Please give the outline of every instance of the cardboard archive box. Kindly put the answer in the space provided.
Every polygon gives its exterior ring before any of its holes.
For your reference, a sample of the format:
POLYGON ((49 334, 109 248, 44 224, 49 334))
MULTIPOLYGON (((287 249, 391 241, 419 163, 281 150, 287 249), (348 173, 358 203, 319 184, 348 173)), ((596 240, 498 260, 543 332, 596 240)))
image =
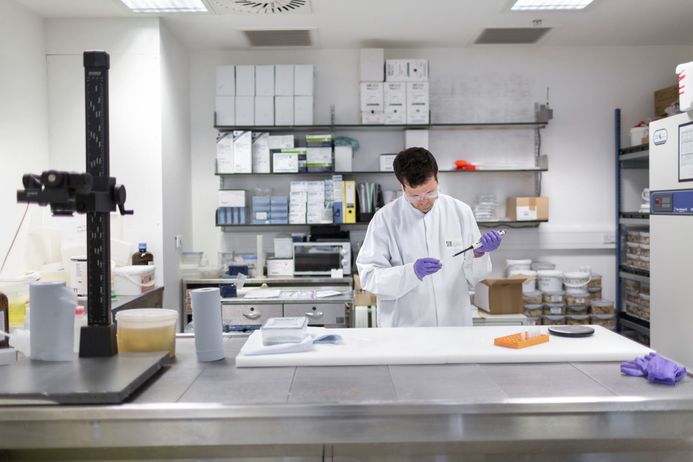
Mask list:
POLYGON ((506 204, 506 216, 512 221, 548 220, 549 214, 548 201, 548 197, 508 197, 506 204))
POLYGON ((360 278, 358 274, 354 274, 354 306, 375 306, 377 303, 377 299, 375 295, 367 291, 363 290, 360 282, 360 278))
POLYGON ((474 305, 483 310, 492 314, 518 314, 523 312, 523 302, 522 285, 526 278, 515 277, 509 278, 484 279, 475 285, 474 305))

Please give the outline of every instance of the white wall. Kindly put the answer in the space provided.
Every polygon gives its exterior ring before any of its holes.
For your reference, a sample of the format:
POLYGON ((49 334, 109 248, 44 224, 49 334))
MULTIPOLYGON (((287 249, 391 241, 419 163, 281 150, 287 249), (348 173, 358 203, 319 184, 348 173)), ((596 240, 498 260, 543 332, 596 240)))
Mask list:
POLYGON ((191 188, 190 163, 189 82, 189 65, 187 52, 162 24, 161 31, 161 81, 162 147, 163 203, 163 253, 165 268, 164 278, 165 290, 165 306, 173 308, 181 306, 180 279, 178 269, 179 251, 175 248, 174 235, 181 235, 184 243, 192 243, 191 188))
MULTIPOLYGON (((605 296, 613 299, 615 282, 613 244, 605 244, 615 230, 614 193, 615 189, 613 109, 622 107, 624 133, 633 122, 653 116, 653 91, 674 83, 673 69, 676 64, 690 59, 691 47, 607 47, 591 48, 477 47, 460 49, 387 50, 386 58, 428 58, 431 70, 431 108, 434 122, 517 120, 531 120, 534 101, 545 102, 546 87, 550 87, 550 101, 555 113, 554 119, 542 133, 542 152, 549 155, 549 171, 543 177, 543 194, 550 197, 550 222, 537 229, 513 230, 506 240, 503 251, 494 255, 495 274, 503 270, 505 258, 532 257, 551 260, 567 271, 587 263, 604 276, 605 296)), ((194 247, 213 258, 219 249, 228 248, 250 252, 254 251, 254 233, 222 233, 213 225, 218 181, 214 175, 215 137, 213 126, 215 66, 221 64, 312 63, 316 65, 316 123, 329 123, 329 106, 336 105, 336 123, 357 123, 359 98, 358 81, 358 50, 270 50, 246 52, 216 52, 198 53, 191 57, 191 96, 193 221, 194 247)), ((478 131, 459 130, 454 132, 431 132, 441 136, 431 141, 431 147, 442 168, 449 168, 453 160, 486 161, 530 160, 533 144, 531 133, 516 130, 478 131)), ((479 192, 495 192, 503 203, 506 196, 532 193, 532 177, 528 175, 447 175, 441 177, 441 189, 472 204, 479 192)), ((403 147, 402 134, 373 135, 362 132, 354 132, 362 142, 362 149, 355 154, 364 169, 375 169, 377 154, 384 151, 396 152, 403 147)), ((288 189, 269 178, 236 179, 234 187, 250 189, 257 185, 288 189)), ((395 180, 378 177, 386 187, 396 187, 395 180)), ((364 232, 351 231, 357 241, 364 232)), ((265 238, 269 250, 272 240, 265 238)))
MULTIPOLYGON (((159 22, 157 18, 120 20, 116 19, 90 19, 86 20, 52 19, 46 21, 46 51, 48 63, 49 101, 50 161, 52 168, 85 171, 84 112, 84 72, 81 53, 86 50, 106 50, 110 56, 109 88, 110 142, 110 174, 127 187, 126 208, 134 210, 134 216, 121 217, 112 213, 112 237, 133 243, 146 242, 158 263, 163 257, 162 164, 162 106, 159 22)), ((157 283, 164 283, 164 268, 160 267, 157 273, 157 283)), ((72 220, 76 223, 83 221, 83 217, 77 217, 72 220)))
MULTIPOLYGON (((39 173, 48 167, 46 64, 45 59, 43 21, 38 16, 14 2, 0 2, 0 79, 0 214, 3 218, 0 227, 0 263, 8 248, 26 206, 16 202, 16 190, 22 188, 22 175, 26 173, 39 173)), ((27 269, 24 264, 24 245, 27 228, 26 223, 5 268, 0 277, 11 277, 27 269)), ((31 205, 30 213, 39 207, 31 205)))

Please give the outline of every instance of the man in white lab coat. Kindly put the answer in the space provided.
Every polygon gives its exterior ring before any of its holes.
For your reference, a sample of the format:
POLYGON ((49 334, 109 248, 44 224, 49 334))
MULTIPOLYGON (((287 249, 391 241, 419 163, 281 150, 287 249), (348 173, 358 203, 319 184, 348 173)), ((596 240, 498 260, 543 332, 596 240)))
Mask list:
POLYGON ((378 211, 370 223, 356 262, 363 288, 377 296, 378 314, 378 326, 385 327, 441 326, 472 326, 469 290, 492 270, 489 253, 500 246, 501 237, 495 230, 481 235, 471 209, 467 204, 438 192, 437 165, 435 158, 427 149, 417 147, 404 150, 397 155, 394 161, 394 172, 403 189, 403 195, 378 211), (454 258, 454 254, 472 245, 481 240, 482 246, 454 258))

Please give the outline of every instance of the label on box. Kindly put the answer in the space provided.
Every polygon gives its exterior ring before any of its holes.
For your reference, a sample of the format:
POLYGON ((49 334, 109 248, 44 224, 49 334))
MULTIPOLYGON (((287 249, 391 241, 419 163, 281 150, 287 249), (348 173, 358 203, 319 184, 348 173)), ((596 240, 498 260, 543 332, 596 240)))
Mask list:
POLYGON ((525 220, 537 220, 537 207, 531 208, 528 206, 516 206, 517 219, 518 221, 525 220))
POLYGON ((294 152, 282 152, 278 153, 273 153, 273 173, 294 173, 298 172, 298 153, 294 152))

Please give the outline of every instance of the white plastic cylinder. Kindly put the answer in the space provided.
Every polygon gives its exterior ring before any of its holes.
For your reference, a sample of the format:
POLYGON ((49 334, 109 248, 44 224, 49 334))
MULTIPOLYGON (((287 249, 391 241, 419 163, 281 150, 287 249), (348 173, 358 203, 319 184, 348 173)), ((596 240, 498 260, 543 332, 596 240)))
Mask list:
POLYGON ((31 354, 33 359, 48 361, 70 361, 74 358, 73 347, 74 324, 76 301, 76 297, 73 291, 67 287, 63 281, 33 282, 30 287, 30 302, 31 354))
POLYGON ((222 317, 220 289, 216 288, 207 288, 195 289, 191 291, 191 297, 196 351, 198 360, 204 362, 220 360, 224 358, 222 317))

